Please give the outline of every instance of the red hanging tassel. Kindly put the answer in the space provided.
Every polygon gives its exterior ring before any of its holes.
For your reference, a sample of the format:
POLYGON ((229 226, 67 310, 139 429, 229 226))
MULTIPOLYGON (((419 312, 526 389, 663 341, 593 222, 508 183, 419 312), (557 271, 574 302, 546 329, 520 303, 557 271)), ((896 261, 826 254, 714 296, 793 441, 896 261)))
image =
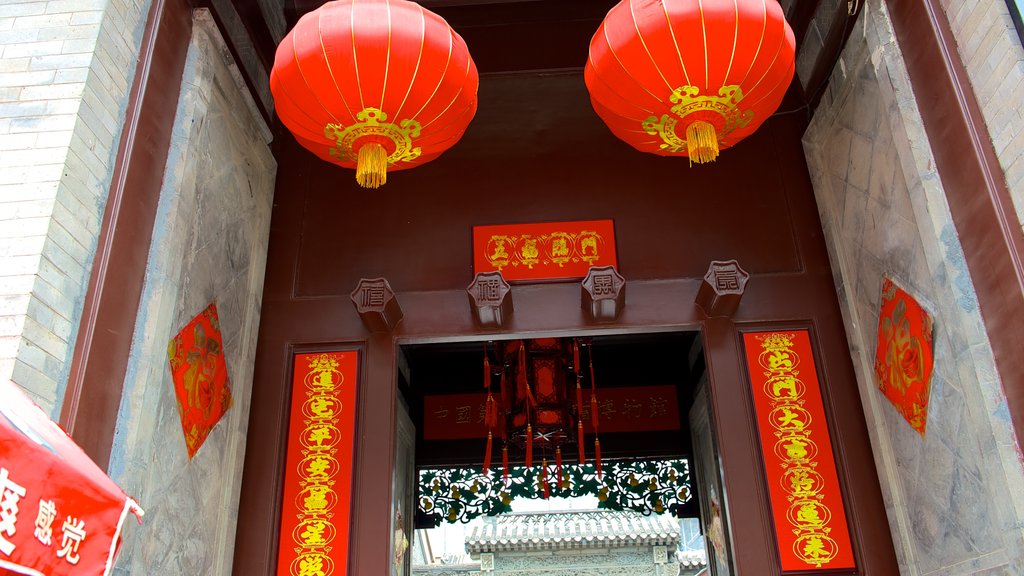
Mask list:
POLYGON ((542 469, 540 472, 540 481, 542 485, 543 489, 543 498, 548 499, 550 495, 550 489, 547 477, 547 462, 545 457, 542 462, 542 469))
POLYGON ((525 458, 525 466, 528 468, 532 466, 533 446, 533 442, 532 425, 528 424, 527 429, 526 451, 525 458))
POLYGON ((492 442, 493 440, 491 431, 488 434, 483 467, 483 473, 486 474, 489 472, 491 463, 492 453, 492 442))
POLYGON ((563 469, 562 464, 562 454, 559 446, 556 450, 556 463, 557 485, 560 490, 564 488, 563 469))
POLYGON ((578 377, 580 371, 579 350, 578 339, 573 339, 573 351, 574 371, 578 377))
POLYGON ((503 484, 506 488, 508 486, 509 472, 510 474, 509 465, 509 459, 508 450, 507 446, 503 446, 502 452, 503 480, 503 484))
POLYGON ((592 429, 596 432, 598 428, 599 424, 599 411, 598 402, 595 394, 593 392, 590 399, 591 417, 592 429))
POLYGON ((503 370, 499 380, 499 398, 501 398, 501 403, 495 405, 495 419, 497 423, 499 412, 501 415, 501 425, 500 427, 501 437, 503 441, 507 441, 507 436, 506 407, 511 405, 505 385, 505 374, 503 370))
POLYGON ((522 344, 520 348, 518 367, 518 377, 520 389, 525 391, 525 395, 527 399, 528 406, 532 407, 535 406, 535 400, 527 378, 525 344, 522 344))
POLYGON ((497 414, 496 403, 491 393, 489 392, 486 402, 485 409, 485 424, 488 428, 490 432, 497 424, 497 414))
POLYGON ((595 463, 598 480, 602 480, 602 470, 601 455, 600 444, 599 439, 595 438, 595 463))
POLYGON ((490 391, 491 372, 490 367, 489 359, 486 353, 486 347, 485 351, 483 367, 483 378, 484 386, 485 390, 490 391))
POLYGON ((579 420, 582 422, 583 417, 582 406, 583 403, 582 398, 583 397, 581 385, 579 379, 577 379, 576 391, 576 395, 577 413, 579 420))
POLYGON ((583 423, 580 421, 577 428, 578 440, 579 464, 585 464, 585 457, 584 434, 583 423))
POLYGON ((483 466, 483 473, 486 474, 489 472, 492 458, 493 428, 496 423, 494 411, 494 401, 490 389, 491 372, 485 344, 484 352, 483 371, 483 379, 484 387, 488 394, 486 403, 484 420, 488 430, 488 435, 483 466))

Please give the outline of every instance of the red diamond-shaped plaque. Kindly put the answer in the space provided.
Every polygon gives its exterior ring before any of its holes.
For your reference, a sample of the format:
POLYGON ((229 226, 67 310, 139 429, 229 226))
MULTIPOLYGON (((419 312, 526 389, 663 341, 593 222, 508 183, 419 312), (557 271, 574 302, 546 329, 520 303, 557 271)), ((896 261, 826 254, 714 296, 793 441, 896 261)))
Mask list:
POLYGON ((188 454, 190 460, 231 405, 232 397, 228 379, 218 315, 215 303, 211 303, 208 307, 189 322, 168 344, 169 367, 171 371, 188 454))
POLYGON ((875 374, 879 388, 915 430, 923 436, 925 432, 930 391, 930 383, 933 364, 933 323, 931 317, 912 296, 896 286, 889 278, 883 280, 881 307, 878 330, 878 342, 875 361, 875 374))

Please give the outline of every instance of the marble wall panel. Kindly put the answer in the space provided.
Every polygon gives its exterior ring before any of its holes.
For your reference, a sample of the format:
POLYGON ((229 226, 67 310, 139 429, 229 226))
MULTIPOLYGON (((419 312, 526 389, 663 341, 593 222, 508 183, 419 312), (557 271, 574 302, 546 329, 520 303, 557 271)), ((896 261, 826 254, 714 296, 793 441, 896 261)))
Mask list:
POLYGON ((831 79, 830 87, 803 140, 835 277, 891 527, 902 573, 915 575, 1024 574, 1024 547, 1020 493, 1024 478, 1005 408, 1005 403, 966 264, 945 199, 902 58, 883 1, 869 1, 831 79), (873 373, 882 276, 888 276, 917 298, 935 318, 935 363, 926 434, 920 437, 877 389, 873 373))
POLYGON ((241 478, 276 165, 267 145, 269 132, 248 101, 230 56, 207 11, 198 10, 196 16, 158 211, 111 460, 110 475, 144 506, 146 517, 142 527, 129 526, 115 574, 230 574, 241 478), (233 404, 192 459, 188 459, 166 354, 168 339, 211 302, 217 302, 233 404))

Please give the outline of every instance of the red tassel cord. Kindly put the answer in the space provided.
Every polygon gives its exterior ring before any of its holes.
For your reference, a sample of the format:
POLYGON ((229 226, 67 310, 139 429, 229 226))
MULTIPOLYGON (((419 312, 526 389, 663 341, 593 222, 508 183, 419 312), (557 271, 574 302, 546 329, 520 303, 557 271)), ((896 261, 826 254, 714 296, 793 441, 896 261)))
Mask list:
POLYGON ((509 468, 509 457, 508 450, 507 446, 503 446, 502 453, 502 461, 503 473, 502 471, 503 484, 506 488, 508 485, 510 471, 509 468))
POLYGON ((484 419, 488 430, 488 434, 483 467, 483 473, 487 474, 490 469, 492 455, 493 429, 496 423, 496 417, 493 397, 490 390, 491 373, 489 360, 486 351, 486 346, 485 344, 483 368, 483 375, 484 387, 487 391, 487 396, 484 419))
POLYGON ((583 398, 582 390, 579 378, 577 378, 576 393, 577 414, 580 421, 582 422, 583 416, 583 405, 582 407, 583 402, 582 398, 583 398))
POLYGON ((492 456, 492 445, 493 439, 492 434, 490 431, 488 434, 483 467, 483 473, 488 475, 490 468, 492 456))
POLYGON ((527 378, 525 343, 520 348, 518 364, 518 384, 521 395, 525 394, 529 408, 535 406, 535 400, 527 378))
POLYGON ((550 494, 550 487, 548 482, 547 473, 547 461, 545 457, 542 461, 542 468, 540 472, 539 480, 542 486, 543 492, 543 497, 545 500, 549 498, 550 494))
POLYGON ((583 402, 582 400, 583 396, 582 391, 580 380, 581 379, 577 378, 576 391, 576 395, 577 413, 581 422, 583 418, 582 406, 583 402))
POLYGON ((532 425, 528 424, 527 429, 527 436, 525 450, 526 450, 525 459, 525 466, 528 468, 532 466, 533 448, 533 442, 532 425))
POLYGON ((483 377, 484 389, 490 392, 491 372, 490 363, 486 351, 486 346, 485 350, 483 366, 483 377))
POLYGON ((582 421, 580 421, 577 426, 578 444, 579 460, 579 464, 585 464, 585 459, 584 430, 582 421))
POLYGON ((485 409, 484 422, 490 432, 497 426, 497 406, 492 394, 489 392, 486 400, 485 409))
POLYGON ((578 339, 573 339, 573 351, 574 371, 579 378, 580 373, 579 348, 578 339))
POLYGON ((508 397, 509 391, 506 390, 505 381, 505 375, 503 370, 499 380, 499 388, 498 395, 501 400, 500 404, 496 403, 495 408, 495 420, 497 424, 499 413, 501 421, 500 431, 502 440, 507 442, 507 425, 506 421, 507 415, 507 407, 511 405, 511 399, 508 397))
POLYGON ((589 359, 589 366, 591 390, 591 420, 593 429, 596 435, 599 424, 599 419, 598 402, 596 396, 596 389, 593 364, 592 359, 592 345, 591 347, 591 355, 589 359))
POLYGON ((581 384, 582 374, 580 371, 579 350, 578 340, 574 338, 573 345, 573 355, 574 369, 576 376, 576 400, 577 414, 578 458, 581 465, 585 463, 585 456, 583 426, 583 397, 581 384))
POLYGON ((599 417, 599 411, 598 402, 596 396, 596 390, 592 358, 593 348, 590 348, 589 366, 591 385, 591 420, 593 429, 595 436, 595 466, 598 479, 602 480, 602 467, 600 445, 598 437, 599 417))
POLYGON ((556 450, 556 464, 557 486, 559 490, 564 489, 563 466, 562 459, 562 454, 559 446, 556 450))

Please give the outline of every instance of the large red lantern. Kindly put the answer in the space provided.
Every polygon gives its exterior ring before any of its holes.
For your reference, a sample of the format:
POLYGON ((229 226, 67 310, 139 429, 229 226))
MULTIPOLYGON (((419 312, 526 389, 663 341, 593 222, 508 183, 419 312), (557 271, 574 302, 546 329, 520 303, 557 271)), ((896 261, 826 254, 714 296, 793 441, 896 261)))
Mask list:
POLYGON ((407 0, 336 0, 304 15, 279 45, 270 79, 277 114, 299 143, 323 159, 347 168, 356 168, 359 185, 375 189, 386 181, 386 171, 410 168, 431 161, 458 141, 476 112, 478 74, 464 41, 441 17, 407 0))
POLYGON ((794 74, 795 39, 777 0, 623 0, 611 9, 592 40, 584 75, 594 109, 616 136, 639 150, 665 156, 688 156, 692 164, 713 161, 720 151, 754 132, 779 106, 794 74))

